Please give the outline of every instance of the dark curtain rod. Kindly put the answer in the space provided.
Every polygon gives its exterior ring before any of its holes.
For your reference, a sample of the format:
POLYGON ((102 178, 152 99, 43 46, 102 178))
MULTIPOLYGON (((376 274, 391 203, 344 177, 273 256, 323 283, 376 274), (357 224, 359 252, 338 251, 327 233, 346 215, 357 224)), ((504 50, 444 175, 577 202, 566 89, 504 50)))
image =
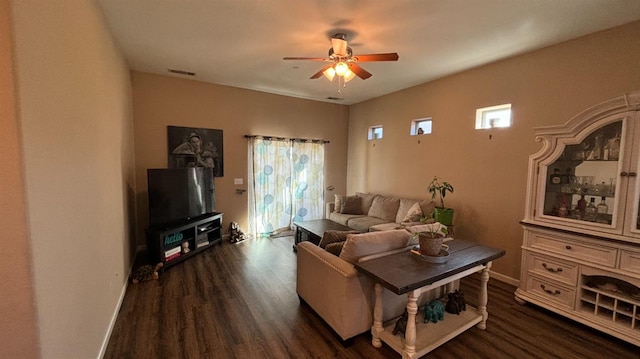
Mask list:
POLYGON ((307 142, 318 143, 329 143, 331 142, 327 140, 317 139, 293 138, 280 137, 276 136, 253 135, 252 135, 244 135, 245 138, 256 138, 268 140, 283 141, 307 142))

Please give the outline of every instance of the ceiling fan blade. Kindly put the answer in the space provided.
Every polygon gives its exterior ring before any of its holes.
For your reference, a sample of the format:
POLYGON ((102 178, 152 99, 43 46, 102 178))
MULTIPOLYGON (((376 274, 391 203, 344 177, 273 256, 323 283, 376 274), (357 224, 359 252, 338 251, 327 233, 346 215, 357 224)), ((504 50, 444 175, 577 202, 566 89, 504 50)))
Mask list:
POLYGON ((343 39, 334 37, 331 39, 333 50, 334 55, 344 57, 348 56, 347 55, 347 41, 343 39))
POLYGON ((350 70, 363 80, 365 80, 372 76, 372 74, 365 70, 357 64, 355 63, 349 63, 348 65, 350 70))
POLYGON ((379 54, 365 54, 361 55, 353 56, 354 60, 360 62, 385 61, 396 61, 399 59, 399 55, 396 53, 381 53, 379 54))
POLYGON ((316 79, 322 76, 324 71, 333 66, 333 64, 331 64, 324 67, 319 71, 309 78, 312 79, 316 79))
POLYGON ((322 61, 328 61, 330 60, 325 58, 309 57, 284 57, 283 60, 303 60, 322 61))

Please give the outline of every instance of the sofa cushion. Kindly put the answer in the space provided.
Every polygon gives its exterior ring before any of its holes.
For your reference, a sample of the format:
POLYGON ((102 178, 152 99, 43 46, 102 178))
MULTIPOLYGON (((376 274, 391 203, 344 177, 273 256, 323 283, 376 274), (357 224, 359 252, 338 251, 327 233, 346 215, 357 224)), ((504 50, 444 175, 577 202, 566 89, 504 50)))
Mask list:
POLYGON ((345 195, 340 195, 336 194, 334 198, 334 204, 335 202, 334 211, 338 213, 342 213, 342 205, 345 195))
POLYGON ((351 263, 357 263, 360 258, 374 254, 401 248, 407 247, 411 238, 410 233, 405 230, 392 230, 388 231, 370 232, 358 234, 348 234, 346 242, 345 242, 339 257, 344 260, 351 263))
POLYGON ((418 203, 419 201, 414 199, 400 198, 399 206, 397 212, 396 218, 395 218, 394 222, 399 223, 403 222, 407 214, 414 204, 418 203))
POLYGON ((359 233, 356 231, 344 231, 332 230, 328 230, 324 232, 323 236, 318 245, 319 247, 327 249, 326 248, 327 245, 332 243, 345 241, 349 233, 359 233))
POLYGON ((382 219, 387 222, 395 222, 400 202, 399 198, 392 197, 376 196, 373 201, 371 208, 369 209, 368 216, 372 217, 376 217, 382 219))
POLYGON ((328 244, 325 249, 326 251, 335 255, 335 256, 339 256, 340 255, 345 242, 346 241, 339 241, 341 242, 336 242, 328 244))
POLYGON ((362 199, 361 207, 362 209, 361 213, 366 215, 369 211, 374 199, 377 195, 375 194, 370 194, 366 193, 356 192, 356 196, 361 197, 362 199))
POLYGON ((408 222, 412 222, 419 221, 422 216, 422 210, 419 205, 419 200, 401 198, 395 221, 397 223, 408 222))
POLYGON ((340 213, 345 214, 362 214, 361 206, 361 202, 362 198, 355 196, 345 196, 342 200, 342 205, 340 213))
POLYGON ((359 232, 367 232, 371 226, 380 225, 378 224, 386 223, 386 221, 382 219, 374 217, 364 216, 355 217, 348 219, 347 226, 359 232))
POLYGON ((369 231, 371 232, 376 231, 383 231, 399 229, 405 229, 404 224, 392 223, 382 223, 384 224, 380 224, 369 227, 369 231))
POLYGON ((334 222, 347 226, 349 221, 350 220, 354 218, 365 217, 364 215, 344 214, 335 212, 331 212, 329 215, 328 219, 334 222))
POLYGON ((423 216, 422 210, 421 209, 419 205, 419 203, 414 203, 409 210, 405 216, 403 217, 402 222, 418 222, 423 216))

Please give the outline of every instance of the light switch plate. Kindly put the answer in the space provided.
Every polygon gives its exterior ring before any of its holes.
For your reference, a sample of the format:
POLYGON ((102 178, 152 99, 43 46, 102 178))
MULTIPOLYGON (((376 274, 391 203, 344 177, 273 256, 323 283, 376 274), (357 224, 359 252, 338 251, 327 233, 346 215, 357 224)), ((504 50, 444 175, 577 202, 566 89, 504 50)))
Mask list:
POLYGON ((234 185, 242 185, 243 183, 243 178, 234 178, 234 185))

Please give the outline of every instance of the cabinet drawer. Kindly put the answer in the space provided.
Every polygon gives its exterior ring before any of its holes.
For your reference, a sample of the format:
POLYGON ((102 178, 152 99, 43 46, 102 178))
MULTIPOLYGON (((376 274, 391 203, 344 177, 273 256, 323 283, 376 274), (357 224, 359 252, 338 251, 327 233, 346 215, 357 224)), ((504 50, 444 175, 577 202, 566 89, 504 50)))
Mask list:
POLYGON ((533 237, 531 243, 531 247, 555 253, 559 255, 582 260, 611 267, 615 267, 616 261, 617 249, 611 247, 592 245, 562 238, 552 237, 538 233, 532 233, 533 237))
POLYGON ((527 282, 527 292, 535 294, 542 297, 546 300, 553 302, 566 307, 570 309, 574 309, 576 289, 575 288, 571 288, 561 285, 556 284, 552 282, 536 276, 530 275, 529 274, 527 282))
POLYGON ((620 265, 620 269, 626 271, 635 273, 640 274, 640 252, 635 252, 623 250, 621 252, 620 265))
POLYGON ((559 260, 554 258, 539 254, 527 252, 527 264, 529 272, 537 274, 541 276, 546 277, 574 286, 577 284, 578 268, 576 264, 559 260))

